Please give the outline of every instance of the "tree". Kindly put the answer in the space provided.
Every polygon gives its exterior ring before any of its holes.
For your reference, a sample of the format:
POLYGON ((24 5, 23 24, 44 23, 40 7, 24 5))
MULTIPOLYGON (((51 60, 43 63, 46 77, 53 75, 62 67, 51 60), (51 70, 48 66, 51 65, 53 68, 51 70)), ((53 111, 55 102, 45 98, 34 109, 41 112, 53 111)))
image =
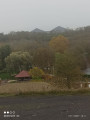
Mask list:
POLYGON ((56 61, 55 68, 55 72, 57 76, 62 77, 67 79, 67 86, 70 90, 71 86, 71 84, 73 80, 74 77, 80 76, 81 72, 79 66, 77 66, 77 63, 75 58, 71 55, 67 53, 63 54, 58 53, 57 55, 56 53, 56 61))
POLYGON ((54 53, 51 49, 47 47, 48 48, 41 48, 37 49, 37 50, 34 55, 33 59, 33 63, 34 65, 43 69, 50 69, 51 71, 53 64, 54 66, 54 60, 55 62, 54 58, 55 59, 54 53))
POLYGON ((50 47, 54 49, 55 51, 56 52, 63 53, 67 50, 69 43, 68 39, 63 36, 59 35, 59 36, 52 38, 52 39, 49 43, 50 47))
POLYGON ((19 51, 21 52, 13 52, 5 59, 6 65, 8 70, 12 72, 17 72, 22 70, 25 69, 27 70, 30 69, 32 61, 32 58, 28 52, 23 52, 19 51))
POLYGON ((41 69, 37 67, 32 68, 34 69, 30 69, 29 74, 33 77, 31 78, 37 79, 38 78, 42 78, 44 75, 45 74, 42 69, 41 69))
POLYGON ((0 70, 4 69, 6 66, 5 62, 5 58, 10 55, 11 51, 11 49, 9 45, 5 45, 5 46, 0 47, 0 70))

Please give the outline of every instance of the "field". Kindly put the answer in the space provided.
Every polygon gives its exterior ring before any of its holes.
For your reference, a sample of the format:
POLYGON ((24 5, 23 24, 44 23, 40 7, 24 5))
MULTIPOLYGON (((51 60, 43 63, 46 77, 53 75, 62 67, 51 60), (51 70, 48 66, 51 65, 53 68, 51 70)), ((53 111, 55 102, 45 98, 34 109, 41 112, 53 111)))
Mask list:
POLYGON ((33 82, 29 81, 31 82, 27 82, 15 83, 8 83, 4 85, 1 85, 0 88, 0 94, 7 93, 14 94, 19 93, 23 92, 21 93, 30 92, 39 92, 44 91, 42 92, 47 91, 49 91, 54 89, 54 87, 49 84, 45 82, 33 82))
POLYGON ((0 86, 0 96, 17 96, 32 95, 90 95, 90 90, 89 88, 85 88, 81 89, 82 88, 78 89, 64 89, 58 88, 54 86, 53 86, 50 84, 42 81, 41 83, 41 80, 37 82, 37 80, 33 80, 31 81, 22 82, 14 83, 7 83, 0 86))
POLYGON ((0 120, 90 120, 90 96, 29 96, 25 97, 19 96, 14 96, 12 97, 4 97, 0 98, 0 120), (15 111, 15 115, 19 115, 19 117, 12 118, 10 117, 5 119, 4 116, 3 111, 15 111))

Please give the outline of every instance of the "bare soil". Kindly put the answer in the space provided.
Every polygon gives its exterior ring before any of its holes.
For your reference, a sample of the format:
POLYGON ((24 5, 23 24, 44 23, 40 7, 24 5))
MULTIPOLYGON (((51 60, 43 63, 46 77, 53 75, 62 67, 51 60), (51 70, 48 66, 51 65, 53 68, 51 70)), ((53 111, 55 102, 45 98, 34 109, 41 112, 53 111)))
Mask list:
POLYGON ((36 96, 38 97, 30 96, 24 97, 18 96, 20 97, 4 97, 0 98, 0 120, 90 120, 90 96, 36 96), (11 118, 10 117, 6 118, 4 118, 4 111, 15 111, 15 117, 11 118))

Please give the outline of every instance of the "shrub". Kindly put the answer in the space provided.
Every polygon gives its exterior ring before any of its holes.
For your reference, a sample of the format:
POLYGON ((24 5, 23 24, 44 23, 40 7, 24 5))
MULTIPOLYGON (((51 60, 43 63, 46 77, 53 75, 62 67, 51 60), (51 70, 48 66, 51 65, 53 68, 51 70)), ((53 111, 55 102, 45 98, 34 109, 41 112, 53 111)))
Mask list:
POLYGON ((12 77, 11 74, 6 72, 0 72, 0 76, 1 80, 6 80, 15 79, 13 75, 12 77))
POLYGON ((29 73, 32 77, 34 79, 39 79, 43 77, 41 76, 45 76, 43 75, 45 74, 43 70, 37 67, 35 67, 29 71, 29 73))

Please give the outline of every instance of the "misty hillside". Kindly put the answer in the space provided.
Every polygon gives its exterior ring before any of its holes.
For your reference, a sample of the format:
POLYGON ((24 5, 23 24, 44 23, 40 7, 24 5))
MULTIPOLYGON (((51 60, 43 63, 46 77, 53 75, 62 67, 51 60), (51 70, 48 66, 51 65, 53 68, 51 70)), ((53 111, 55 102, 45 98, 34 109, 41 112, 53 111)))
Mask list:
POLYGON ((52 38, 53 37, 60 35, 63 35, 68 38, 71 42, 72 43, 74 44, 75 42, 84 41, 90 41, 90 26, 86 26, 88 27, 80 28, 79 28, 75 30, 69 30, 69 29, 67 30, 66 29, 59 27, 57 27, 51 31, 59 31, 57 32, 44 32, 43 30, 37 29, 33 30, 34 32, 23 31, 15 32, 11 32, 7 34, 0 33, 0 42, 7 44, 12 43, 13 45, 13 41, 16 41, 16 43, 19 42, 25 41, 25 40, 34 42, 35 41, 43 43, 45 43, 49 42, 52 38), (65 30, 67 31, 63 32, 60 32, 60 30, 65 30))
MULTIPOLYGON (((35 61, 33 61, 36 65, 41 64, 41 62, 42 61, 46 59, 48 55, 52 61, 52 58, 54 62, 54 57, 50 56, 55 54, 54 50, 56 48, 64 49, 62 50, 65 51, 65 48, 70 54, 74 54, 74 57, 78 59, 77 61, 78 66, 81 66, 81 69, 85 69, 86 68, 86 64, 85 60, 83 56, 87 55, 86 56, 89 62, 90 60, 90 26, 87 27, 79 28, 75 30, 66 30, 66 31, 62 33, 58 32, 48 32, 50 33, 44 32, 37 32, 38 31, 40 30, 36 29, 36 32, 30 32, 21 31, 17 32, 12 32, 8 34, 6 34, 0 33, 0 44, 2 55, 6 54, 7 48, 10 52, 10 50, 13 52, 28 52, 35 61), (60 44, 56 44, 58 45, 53 49, 51 49, 50 43, 53 39, 57 41, 60 36, 63 36, 60 38, 65 38, 65 39, 67 42, 66 46, 64 48, 63 46, 64 41, 60 42, 62 44, 60 47, 60 44), (42 57, 45 53, 45 58, 41 60, 41 52, 42 50, 42 57), (5 53, 3 53, 3 46, 6 46, 4 45, 9 45, 5 47, 5 53), (37 64, 37 58, 39 58, 40 62, 40 63, 37 64), (39 57, 36 58, 36 56, 39 54, 37 53, 40 52, 39 57), (55 38, 57 38, 56 40, 55 38)), ((4 60, 3 65, 1 63, 1 70, 5 64, 5 62, 4 60)), ((56 30, 60 30, 57 26, 56 30)), ((47 60, 44 62, 46 65, 46 61, 48 62, 47 60)), ((50 63, 52 66, 52 62, 50 63)))

